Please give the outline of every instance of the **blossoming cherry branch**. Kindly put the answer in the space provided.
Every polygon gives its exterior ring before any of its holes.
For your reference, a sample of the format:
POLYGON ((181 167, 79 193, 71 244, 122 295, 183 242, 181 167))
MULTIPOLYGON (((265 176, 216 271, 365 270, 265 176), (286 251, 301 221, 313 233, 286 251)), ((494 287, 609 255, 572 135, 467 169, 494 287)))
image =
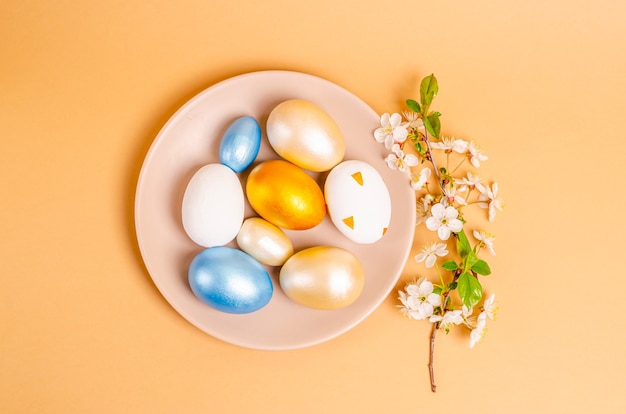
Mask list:
POLYGON ((424 78, 420 85, 420 102, 412 99, 406 101, 407 109, 403 113, 383 114, 380 119, 381 126, 374 131, 374 138, 390 151, 385 160, 390 168, 411 174, 409 183, 416 192, 417 225, 423 224, 437 236, 436 241, 426 243, 421 252, 414 257, 417 262, 423 262, 427 269, 434 269, 435 284, 423 276, 417 278, 398 293, 401 313, 414 320, 427 320, 432 324, 428 367, 432 392, 436 391, 434 375, 434 355, 436 334, 442 328, 447 334, 453 326, 462 326, 469 330, 469 347, 472 348, 483 339, 487 331, 487 319, 495 320, 495 315, 498 308, 494 293, 484 299, 481 278, 491 274, 491 269, 485 260, 478 256, 485 248, 491 255, 495 255, 494 242, 496 236, 485 230, 473 228, 465 218, 465 209, 473 205, 487 210, 488 222, 493 222, 498 211, 502 211, 504 204, 503 199, 498 196, 498 182, 488 183, 474 171, 467 171, 461 174, 461 167, 468 164, 478 169, 488 158, 475 142, 452 137, 441 136, 440 112, 430 111, 431 104, 438 92, 438 82, 433 74, 424 78), (474 242, 470 241, 465 231, 470 229, 474 242), (419 169, 413 168, 421 164, 425 166, 419 169))

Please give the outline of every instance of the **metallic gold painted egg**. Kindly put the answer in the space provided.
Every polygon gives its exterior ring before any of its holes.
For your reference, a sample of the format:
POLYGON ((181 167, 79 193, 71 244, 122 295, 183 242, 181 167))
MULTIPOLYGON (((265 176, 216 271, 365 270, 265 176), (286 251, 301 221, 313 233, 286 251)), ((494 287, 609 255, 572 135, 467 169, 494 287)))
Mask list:
POLYGON ((341 129, 331 116, 319 107, 311 102, 300 99, 293 99, 281 103, 272 110, 268 118, 266 128, 268 140, 275 152, 285 159, 305 169, 316 172, 327 171, 342 161, 345 153, 345 143, 341 129))
POLYGON ((324 219, 326 212, 325 200, 321 189, 314 179, 303 170, 293 164, 283 160, 269 160, 258 165, 250 172, 246 184, 246 191, 248 200, 252 208, 264 219, 281 228, 292 230, 305 230, 314 227, 324 219))
POLYGON ((284 293, 292 300, 302 305, 312 308, 330 310, 343 308, 353 303, 360 295, 364 286, 364 270, 358 258, 348 251, 337 247, 327 246, 319 246, 303 250, 290 257, 281 268, 279 279, 280 285, 284 293))
POLYGON ((286 234, 278 227, 263 219, 258 217, 250 217, 243 222, 236 239, 239 248, 260 262, 267 265, 274 266, 281 266, 293 253, 293 244, 286 234))

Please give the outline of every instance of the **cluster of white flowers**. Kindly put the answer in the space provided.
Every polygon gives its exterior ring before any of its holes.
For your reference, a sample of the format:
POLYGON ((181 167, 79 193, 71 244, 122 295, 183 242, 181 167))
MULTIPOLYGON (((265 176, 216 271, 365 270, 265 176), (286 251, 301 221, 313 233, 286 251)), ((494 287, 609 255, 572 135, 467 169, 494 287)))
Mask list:
POLYGON ((408 170, 409 168, 417 165, 419 159, 413 154, 405 154, 401 146, 407 139, 409 132, 410 122, 402 122, 402 115, 395 113, 391 115, 384 113, 381 118, 381 126, 375 130, 374 135, 376 141, 383 143, 387 149, 392 151, 385 160, 390 168, 399 170, 403 172, 408 170))
MULTIPOLYGON (((402 113, 383 114, 380 119, 380 127, 374 131, 374 138, 391 151, 385 160, 390 168, 410 173, 410 186, 417 191, 417 224, 424 223, 427 228, 436 233, 439 241, 427 243, 415 258, 416 262, 423 262, 426 268, 436 267, 442 285, 434 285, 424 277, 406 285, 405 291, 399 291, 400 309, 403 314, 414 320, 428 320, 447 332, 453 325, 464 325, 470 329, 470 347, 473 348, 487 333, 486 319, 494 319, 497 307, 494 294, 484 301, 477 317, 473 316, 474 310, 464 305, 459 309, 450 304, 437 261, 444 259, 449 253, 447 244, 451 236, 460 233, 464 229, 463 207, 475 205, 488 211, 488 221, 494 221, 497 211, 502 211, 505 202, 498 195, 498 183, 488 184, 479 174, 467 170, 461 178, 453 176, 466 160, 475 169, 489 159, 475 142, 453 137, 430 138, 426 131, 421 114, 411 111, 402 113), (434 158, 444 160, 438 168, 434 158), (412 170, 421 162, 424 166, 412 170), (451 161, 457 164, 450 166, 451 161)), ((475 254, 483 247, 495 256, 494 241, 496 236, 484 230, 473 230, 472 234, 476 242, 475 254)))
MULTIPOLYGON (((460 206, 465 206, 470 193, 475 190, 479 193, 476 203, 483 208, 488 209, 490 222, 495 219, 496 211, 502 211, 504 204, 502 199, 498 195, 498 185, 495 181, 491 186, 483 185, 483 179, 477 174, 469 171, 465 177, 448 180, 442 187, 443 196, 438 202, 444 209, 438 207, 436 211, 439 215, 436 221, 432 220, 429 229, 439 231, 439 227, 444 227, 440 234, 441 240, 446 240, 449 236, 447 228, 454 232, 458 225, 455 221, 451 228, 447 222, 447 218, 456 218, 454 211, 460 206)), ((404 152, 404 145, 410 137, 416 137, 419 133, 424 131, 424 125, 416 112, 405 112, 403 122, 403 116, 397 113, 390 114, 386 113, 382 115, 380 120, 381 126, 374 131, 374 138, 391 151, 385 159, 389 167, 401 171, 410 171, 410 167, 418 166, 419 158, 414 154, 404 152)), ((462 162, 467 159, 475 168, 479 168, 482 162, 489 160, 475 142, 452 137, 442 137, 440 141, 430 142, 430 148, 443 151, 449 161, 450 154, 455 153, 463 156, 462 162)), ((411 186, 416 190, 428 189, 428 181, 433 174, 431 168, 425 167, 411 174, 411 186)), ((429 207, 434 207, 435 200, 430 191, 420 201, 424 208, 418 208, 418 222, 426 221, 431 212, 429 207)), ((454 170, 461 166, 457 165, 454 170)))
POLYGON ((433 293, 434 286, 431 282, 422 277, 418 281, 411 283, 406 286, 406 294, 403 290, 399 292, 399 298, 402 304, 401 312, 412 319, 421 320, 433 317, 434 309, 441 305, 441 298, 439 294, 433 293))
POLYGON ((477 317, 473 317, 474 309, 469 309, 464 305, 461 310, 450 310, 441 315, 435 313, 435 309, 441 306, 441 296, 434 292, 434 285, 423 277, 420 279, 407 284, 404 291, 398 291, 399 299, 402 304, 400 308, 401 313, 414 320, 428 320, 433 323, 439 323, 441 328, 448 332, 452 325, 464 325, 471 330, 469 347, 472 348, 483 339, 487 332, 486 323, 487 319, 495 320, 498 306, 495 300, 495 294, 491 294, 484 302, 477 317))

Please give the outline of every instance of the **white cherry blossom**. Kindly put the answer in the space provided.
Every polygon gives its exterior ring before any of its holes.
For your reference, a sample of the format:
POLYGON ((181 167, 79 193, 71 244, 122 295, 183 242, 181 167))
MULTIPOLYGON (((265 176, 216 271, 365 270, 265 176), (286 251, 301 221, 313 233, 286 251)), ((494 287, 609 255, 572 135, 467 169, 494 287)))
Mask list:
POLYGON ((400 114, 394 112, 391 116, 387 113, 383 113, 380 120, 381 126, 374 131, 374 136, 377 142, 383 143, 387 149, 392 149, 393 143, 402 143, 407 139, 408 133, 406 126, 401 124, 402 118, 400 114))
POLYGON ((416 225, 418 225, 425 221, 428 217, 428 210, 423 206, 425 205, 421 202, 417 202, 416 205, 416 225))
POLYGON ((462 310, 454 310, 452 311, 447 311, 443 316, 439 315, 434 315, 428 320, 431 322, 440 322, 440 328, 445 329, 447 332, 450 328, 450 325, 458 325, 462 324, 464 320, 462 310))
POLYGON ((433 293, 434 285, 423 277, 418 280, 407 285, 404 291, 398 291, 399 299, 402 304, 400 311, 411 319, 422 320, 431 317, 434 311, 434 308, 440 306, 441 302, 441 298, 439 294, 433 293))
POLYGON ((436 261, 437 257, 442 257, 446 256, 449 252, 448 252, 446 244, 442 243, 437 243, 433 242, 428 244, 423 248, 421 253, 420 253, 415 256, 415 260, 418 262, 425 262, 425 266, 428 268, 432 268, 436 261))
POLYGON ((462 305, 462 314, 463 320, 465 325, 471 329, 474 325, 475 322, 474 322, 476 318, 472 316, 473 312, 473 308, 469 309, 466 305, 462 305))
POLYGON ((470 342, 469 347, 472 348, 483 339, 487 332, 486 323, 486 318, 487 316, 485 312, 481 312, 478 317, 476 325, 470 333, 470 342))
POLYGON ((456 185, 459 186, 458 191, 463 192, 476 188, 479 192, 484 193, 484 185, 482 184, 483 180, 479 175, 473 172, 468 172, 466 176, 460 179, 456 179, 455 182, 456 185))
POLYGON ((413 189, 418 190, 422 189, 427 183, 427 180, 431 177, 432 172, 430 168, 425 167, 421 169, 419 173, 414 173, 411 178, 411 185, 413 189))
POLYGON ((496 318, 496 314, 499 308, 499 306, 495 301, 495 294, 491 294, 485 301, 483 305, 484 313, 490 318, 488 319, 495 320, 496 318))
POLYGON ((423 130, 424 128, 423 120, 422 119, 417 112, 411 111, 403 111, 403 116, 407 121, 401 124, 403 127, 423 130))
POLYGON ((437 231, 438 235, 441 240, 447 240, 450 236, 452 232, 458 233, 462 230, 463 224, 458 218, 458 210, 452 206, 445 207, 442 203, 436 203, 431 209, 431 216, 426 221, 427 228, 432 231, 437 231))
POLYGON ((457 194, 457 189, 456 187, 446 186, 443 190, 444 195, 444 199, 449 206, 455 202, 460 205, 467 205, 466 199, 457 194))
POLYGON ((479 168, 482 161, 488 160, 487 156, 483 154, 481 150, 474 141, 471 141, 467 148, 468 156, 471 163, 474 167, 479 168))
POLYGON ((460 154, 464 154, 468 149, 469 143, 463 139, 459 139, 451 137, 442 137, 440 142, 435 141, 430 144, 432 148, 442 150, 449 153, 453 151, 460 154))
POLYGON ((488 217, 490 222, 493 222, 496 214, 496 210, 502 211, 504 206, 504 200, 498 196, 498 186, 497 182, 494 182, 491 187, 487 186, 485 188, 485 192, 479 196, 478 202, 479 201, 478 205, 482 208, 488 209, 488 217))
POLYGON ((418 158, 413 154, 405 154, 401 148, 399 144, 394 144, 391 149, 392 153, 387 156, 385 160, 391 169, 396 169, 403 172, 408 170, 409 168, 418 164, 418 158))
POLYGON ((492 255, 496 255, 494 247, 495 236, 488 232, 484 231, 480 231, 474 230, 473 233, 474 237, 484 245, 492 255))
POLYGON ((426 194, 420 199, 419 203, 422 204, 423 208, 426 212, 428 212, 433 204, 434 200, 434 196, 431 194, 426 194))

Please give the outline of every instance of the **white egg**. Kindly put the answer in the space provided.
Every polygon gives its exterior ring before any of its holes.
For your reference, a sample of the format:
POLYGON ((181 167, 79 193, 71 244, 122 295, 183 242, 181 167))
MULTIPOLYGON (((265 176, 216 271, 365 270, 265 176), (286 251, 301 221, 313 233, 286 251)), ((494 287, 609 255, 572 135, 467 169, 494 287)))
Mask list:
POLYGON ((205 247, 223 246, 235 238, 242 224, 244 216, 244 196, 241 184, 235 172, 225 165, 219 164, 209 164, 200 168, 192 177, 187 186, 182 200, 182 221, 184 229, 189 237, 196 243, 205 247))
POLYGON ((362 244, 371 244, 381 239, 388 229, 391 217, 391 201, 388 189, 378 171, 366 162, 355 160, 348 160, 339 164, 331 170, 325 181, 324 192, 329 214, 333 223, 341 233, 354 242, 362 244))

